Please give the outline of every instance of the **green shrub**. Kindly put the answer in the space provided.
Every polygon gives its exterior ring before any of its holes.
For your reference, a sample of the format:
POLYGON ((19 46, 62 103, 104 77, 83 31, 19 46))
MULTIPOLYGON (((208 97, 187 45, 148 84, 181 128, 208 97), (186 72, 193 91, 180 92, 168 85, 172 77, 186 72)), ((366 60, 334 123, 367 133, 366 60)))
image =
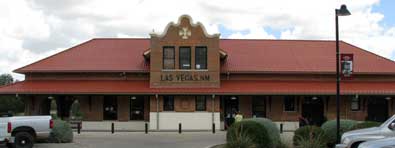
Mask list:
POLYGON ((282 141, 280 139, 280 142, 275 146, 273 147, 276 148, 289 148, 289 146, 282 141))
MULTIPOLYGON (((314 126, 305 126, 300 128, 299 128, 295 131, 293 139, 293 142, 294 146, 299 146, 300 144, 299 142, 304 140, 307 139, 315 139, 317 137, 325 137, 325 132, 320 127, 314 126)), ((321 142, 324 144, 326 144, 327 143, 326 138, 322 138, 321 142)))
POLYGON ((69 124, 69 123, 66 122, 61 120, 54 120, 54 127, 51 132, 49 137, 48 140, 51 143, 69 143, 73 141, 73 132, 69 124))
POLYGON ((252 139, 252 138, 249 137, 246 132, 236 131, 235 136, 232 141, 230 141, 226 144, 226 148, 256 148, 256 145, 252 139))
MULTIPOLYGON (((332 120, 325 122, 321 127, 324 131, 326 135, 328 138, 328 144, 331 146, 335 144, 336 142, 336 124, 336 120, 332 120)), ((357 122, 353 120, 347 120, 341 119, 340 122, 340 136, 345 132, 349 131, 357 122)))
POLYGON ((381 124, 380 122, 370 121, 364 121, 366 122, 359 123, 353 126, 352 126, 350 130, 355 130, 360 129, 373 127, 377 127, 381 125, 381 124))
POLYGON ((272 148, 273 144, 270 138, 269 137, 268 132, 265 128, 265 127, 254 121, 249 121, 243 120, 243 121, 235 123, 228 129, 227 134, 227 145, 228 147, 233 146, 246 146, 260 148, 272 148))
POLYGON ((74 121, 74 119, 79 120, 81 120, 83 115, 81 109, 80 110, 80 105, 79 100, 75 100, 71 106, 71 112, 70 110, 71 116, 71 117, 74 121))
POLYGON ((299 145, 295 147, 298 148, 327 148, 326 141, 326 136, 323 134, 318 134, 320 135, 316 135, 314 138, 310 137, 301 137, 298 142, 299 145))
POLYGON ((267 130, 269 137, 272 142, 274 147, 275 147, 281 143, 280 134, 280 132, 276 124, 272 122, 272 120, 265 118, 252 118, 248 119, 244 119, 247 121, 254 121, 258 123, 263 126, 267 130))

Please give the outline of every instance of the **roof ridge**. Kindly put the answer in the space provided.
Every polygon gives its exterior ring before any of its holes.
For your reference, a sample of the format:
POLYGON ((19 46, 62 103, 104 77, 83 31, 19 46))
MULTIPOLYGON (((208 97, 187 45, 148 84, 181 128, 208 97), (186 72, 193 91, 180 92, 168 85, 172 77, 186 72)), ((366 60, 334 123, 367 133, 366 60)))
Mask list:
POLYGON ((32 65, 36 64, 49 59, 49 58, 53 57, 57 55, 59 55, 66 52, 76 48, 80 46, 84 45, 94 40, 95 39, 90 39, 92 40, 89 40, 80 44, 77 45, 70 48, 68 48, 64 50, 49 56, 37 61, 24 66, 19 68, 15 70, 12 71, 14 72, 19 73, 23 72, 21 70, 32 65))
MULTIPOLYGON (((249 41, 247 40, 254 41, 297 41, 295 42, 299 41, 316 42, 335 42, 335 40, 323 40, 317 39, 319 40, 309 39, 240 39, 224 38, 220 38, 220 40, 238 40, 249 41)), ((133 37, 129 38, 116 38, 106 37, 100 38, 100 37, 98 38, 92 38, 92 40, 147 40, 151 38, 138 37, 134 38, 133 37)))
POLYGON ((138 38, 114 38, 104 37, 102 38, 93 38, 90 40, 147 40, 151 38, 136 37, 138 38))
POLYGON ((247 41, 245 40, 256 41, 301 41, 316 42, 335 42, 335 40, 317 40, 301 39, 240 39, 224 38, 220 38, 220 40, 242 40, 247 41))

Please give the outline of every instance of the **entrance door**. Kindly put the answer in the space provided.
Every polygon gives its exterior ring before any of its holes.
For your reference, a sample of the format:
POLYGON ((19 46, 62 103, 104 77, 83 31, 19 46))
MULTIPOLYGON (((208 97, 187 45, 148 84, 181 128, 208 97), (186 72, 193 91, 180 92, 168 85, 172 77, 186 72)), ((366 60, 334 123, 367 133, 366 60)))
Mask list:
POLYGON ((234 121, 234 117, 237 111, 239 111, 239 101, 238 97, 234 96, 227 96, 225 97, 224 98, 224 113, 225 125, 225 129, 231 125, 234 121))
POLYGON ((324 112, 324 108, 323 99, 320 97, 305 97, 304 100, 302 107, 302 116, 307 120, 309 125, 313 125, 320 126, 325 122, 324 112))
POLYGON ((57 107, 57 111, 58 117, 59 117, 63 120, 65 120, 69 118, 70 116, 70 112, 71 106, 74 101, 72 98, 73 97, 67 96, 59 96, 59 97, 56 101, 57 107))
POLYGON ((386 120, 387 120, 388 116, 388 100, 387 100, 382 97, 373 97, 368 99, 368 115, 367 120, 371 121, 375 121, 382 122, 386 120))
POLYGON ((117 120, 117 100, 116 96, 106 96, 104 97, 103 106, 103 119, 106 120, 117 120))
POLYGON ((253 102, 252 105, 252 113, 253 117, 266 117, 266 101, 265 96, 254 96, 252 102, 253 102))
POLYGON ((144 97, 142 96, 132 96, 130 102, 130 120, 144 120, 144 97))

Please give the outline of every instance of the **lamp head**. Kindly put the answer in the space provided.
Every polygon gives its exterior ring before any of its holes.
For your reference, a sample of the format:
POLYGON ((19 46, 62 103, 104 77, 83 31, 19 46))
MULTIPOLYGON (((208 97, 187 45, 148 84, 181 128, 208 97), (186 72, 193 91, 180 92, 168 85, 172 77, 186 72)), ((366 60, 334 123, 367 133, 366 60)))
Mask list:
POLYGON ((347 8, 346 5, 342 4, 344 5, 341 5, 340 9, 336 9, 336 15, 339 16, 346 16, 351 15, 351 14, 347 8))

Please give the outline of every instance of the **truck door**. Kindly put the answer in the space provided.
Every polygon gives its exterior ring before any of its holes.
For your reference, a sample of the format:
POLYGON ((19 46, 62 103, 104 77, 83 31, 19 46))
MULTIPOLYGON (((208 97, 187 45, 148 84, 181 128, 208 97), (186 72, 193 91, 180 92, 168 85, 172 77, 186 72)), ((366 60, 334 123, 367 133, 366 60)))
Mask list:
POLYGON ((3 117, 0 117, 0 142, 4 140, 4 139, 7 135, 7 125, 8 121, 7 118, 3 117))

